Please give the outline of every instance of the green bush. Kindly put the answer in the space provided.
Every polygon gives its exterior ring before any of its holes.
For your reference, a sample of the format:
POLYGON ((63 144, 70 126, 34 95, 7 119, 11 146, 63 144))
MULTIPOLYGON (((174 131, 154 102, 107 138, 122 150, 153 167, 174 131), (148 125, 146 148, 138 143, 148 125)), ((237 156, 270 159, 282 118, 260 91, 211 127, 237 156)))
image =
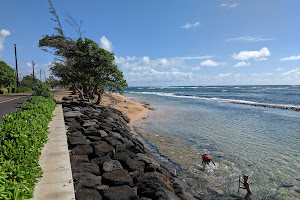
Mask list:
POLYGON ((0 88, 0 94, 8 94, 8 89, 6 88, 2 88, 4 87, 0 88))
POLYGON ((16 92, 19 93, 27 92, 32 91, 32 89, 28 87, 22 86, 21 86, 17 88, 16 92))
POLYGON ((35 96, 29 98, 16 113, 7 114, 3 117, 4 121, 0 123, 0 199, 30 199, 33 195, 33 191, 35 187, 35 183, 42 174, 42 171, 38 163, 41 149, 47 141, 48 128, 48 124, 51 120, 53 111, 55 107, 55 102, 52 98, 48 98, 35 96))
POLYGON ((50 85, 40 82, 42 83, 38 83, 34 88, 33 96, 42 96, 48 98, 53 97, 53 95, 50 91, 50 85))

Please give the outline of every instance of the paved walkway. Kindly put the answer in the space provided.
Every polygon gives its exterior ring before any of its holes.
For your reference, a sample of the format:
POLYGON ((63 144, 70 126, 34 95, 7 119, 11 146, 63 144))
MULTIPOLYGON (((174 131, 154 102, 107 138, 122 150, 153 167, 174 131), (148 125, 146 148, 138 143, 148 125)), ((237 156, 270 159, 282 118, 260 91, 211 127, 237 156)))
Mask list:
POLYGON ((42 152, 39 163, 43 171, 43 176, 40 181, 36 185, 33 200, 75 200, 75 196, 74 191, 72 175, 68 148, 63 113, 61 104, 57 104, 57 105, 53 113, 53 118, 49 125, 50 129, 49 128, 50 132, 48 136, 48 141, 42 150, 42 152))

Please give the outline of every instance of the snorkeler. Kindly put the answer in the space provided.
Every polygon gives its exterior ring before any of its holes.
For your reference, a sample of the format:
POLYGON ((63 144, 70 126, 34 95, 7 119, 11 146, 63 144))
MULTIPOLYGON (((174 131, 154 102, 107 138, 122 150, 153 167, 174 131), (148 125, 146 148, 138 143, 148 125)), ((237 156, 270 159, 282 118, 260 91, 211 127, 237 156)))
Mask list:
POLYGON ((208 166, 210 162, 211 160, 214 165, 215 165, 214 161, 212 160, 211 156, 207 155, 209 154, 206 154, 202 155, 202 163, 204 167, 206 163, 208 166))
POLYGON ((244 187, 240 187, 238 188, 246 189, 248 194, 252 194, 252 193, 250 189, 250 185, 248 181, 248 175, 245 174, 243 177, 244 180, 242 181, 240 180, 238 181, 244 185, 244 187))

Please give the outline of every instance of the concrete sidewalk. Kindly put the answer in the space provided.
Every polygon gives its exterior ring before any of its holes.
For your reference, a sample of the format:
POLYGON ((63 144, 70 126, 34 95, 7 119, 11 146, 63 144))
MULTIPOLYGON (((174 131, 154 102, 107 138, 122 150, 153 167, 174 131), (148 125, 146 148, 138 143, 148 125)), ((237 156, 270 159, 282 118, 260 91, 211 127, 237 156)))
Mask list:
POLYGON ((43 171, 43 176, 40 180, 36 185, 34 192, 34 200, 71 200, 75 199, 72 175, 69 154, 66 135, 65 128, 63 113, 61 104, 57 104, 57 105, 53 113, 53 118, 49 125, 50 129, 49 130, 48 141, 42 150, 42 153, 40 158, 39 163, 43 171))

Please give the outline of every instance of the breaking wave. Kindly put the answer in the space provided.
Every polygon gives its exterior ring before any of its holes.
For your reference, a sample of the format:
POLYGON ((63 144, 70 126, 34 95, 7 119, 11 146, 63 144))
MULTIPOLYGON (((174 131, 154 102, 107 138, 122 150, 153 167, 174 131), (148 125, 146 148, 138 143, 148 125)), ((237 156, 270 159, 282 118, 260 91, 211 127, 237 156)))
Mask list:
POLYGON ((283 104, 278 104, 262 103, 258 102, 241 100, 229 99, 225 99, 210 97, 201 97, 189 95, 182 95, 173 93, 155 92, 128 92, 130 93, 141 94, 145 94, 154 95, 171 97, 178 98, 185 98, 203 100, 212 101, 226 103, 240 104, 245 105, 261 107, 274 108, 285 110, 300 111, 300 107, 299 105, 283 104))

